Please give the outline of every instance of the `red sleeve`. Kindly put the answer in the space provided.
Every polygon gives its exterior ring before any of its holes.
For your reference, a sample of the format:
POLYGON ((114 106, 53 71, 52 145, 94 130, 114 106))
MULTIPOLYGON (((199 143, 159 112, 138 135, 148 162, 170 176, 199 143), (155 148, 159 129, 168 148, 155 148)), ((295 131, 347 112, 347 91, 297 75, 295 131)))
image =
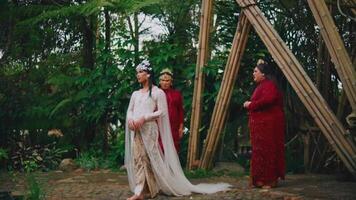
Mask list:
POLYGON ((261 96, 260 94, 258 99, 252 100, 247 109, 250 111, 252 111, 257 110, 275 103, 278 97, 278 90, 274 83, 272 82, 267 82, 260 88, 261 92, 261 96))
POLYGON ((183 101, 181 93, 178 90, 177 92, 177 101, 178 99, 177 103, 178 117, 179 124, 183 124, 184 120, 184 116, 183 101))

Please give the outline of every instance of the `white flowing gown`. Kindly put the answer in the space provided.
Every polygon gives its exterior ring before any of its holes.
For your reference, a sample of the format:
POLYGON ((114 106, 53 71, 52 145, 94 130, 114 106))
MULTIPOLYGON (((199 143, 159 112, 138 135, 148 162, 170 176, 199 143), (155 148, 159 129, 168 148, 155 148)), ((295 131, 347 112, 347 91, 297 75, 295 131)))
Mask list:
POLYGON ((185 177, 176 151, 174 145, 171 132, 168 114, 168 109, 165 94, 162 90, 155 86, 152 89, 151 97, 149 96, 149 92, 137 91, 134 92, 131 97, 127 113, 126 121, 125 156, 125 165, 127 169, 129 183, 131 191, 136 194, 137 192, 134 169, 133 148, 134 144, 134 132, 128 128, 128 119, 136 120, 142 117, 146 119, 140 131, 145 150, 149 158, 153 173, 160 191, 167 195, 181 196, 193 193, 205 193, 205 194, 228 190, 231 185, 225 183, 209 184, 202 184, 194 185, 185 177), (159 132, 161 135, 162 143, 163 143, 164 155, 160 150, 158 142, 158 138, 159 132))

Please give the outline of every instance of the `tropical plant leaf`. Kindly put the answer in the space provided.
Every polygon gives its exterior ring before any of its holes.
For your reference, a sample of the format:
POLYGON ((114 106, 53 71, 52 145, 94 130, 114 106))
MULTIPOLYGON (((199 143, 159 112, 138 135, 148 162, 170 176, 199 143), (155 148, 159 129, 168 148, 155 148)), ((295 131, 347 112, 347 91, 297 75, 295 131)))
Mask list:
POLYGON ((55 107, 51 112, 49 116, 51 118, 61 109, 63 108, 72 102, 72 99, 70 98, 66 99, 64 99, 58 103, 55 107))

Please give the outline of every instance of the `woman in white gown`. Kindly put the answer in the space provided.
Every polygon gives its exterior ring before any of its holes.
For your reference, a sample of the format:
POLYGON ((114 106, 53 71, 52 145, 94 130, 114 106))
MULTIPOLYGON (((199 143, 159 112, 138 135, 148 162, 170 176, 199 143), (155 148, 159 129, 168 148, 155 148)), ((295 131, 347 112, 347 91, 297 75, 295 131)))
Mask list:
POLYGON ((179 159, 174 146, 169 121, 167 104, 165 94, 162 90, 152 84, 153 76, 153 71, 148 61, 144 61, 136 67, 137 74, 136 77, 142 88, 134 92, 131 97, 127 113, 126 122, 125 155, 125 165, 127 169, 128 177, 130 188, 134 195, 127 200, 133 200, 142 199, 146 196, 153 198, 160 192, 168 195, 179 196, 188 195, 192 193, 213 193, 229 189, 230 185, 225 183, 211 184, 203 184, 195 185, 191 184, 184 174, 180 164, 179 159), (164 153, 160 149, 158 141, 158 134, 161 135, 163 145, 164 153))

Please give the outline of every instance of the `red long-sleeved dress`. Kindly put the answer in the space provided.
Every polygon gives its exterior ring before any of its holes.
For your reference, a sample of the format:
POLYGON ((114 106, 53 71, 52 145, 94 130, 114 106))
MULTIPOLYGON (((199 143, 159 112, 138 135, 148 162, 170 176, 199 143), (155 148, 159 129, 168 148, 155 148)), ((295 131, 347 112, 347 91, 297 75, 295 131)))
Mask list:
POLYGON ((252 96, 250 105, 248 106, 250 135, 252 149, 251 168, 251 173, 252 183, 255 185, 261 184, 271 186, 278 181, 278 178, 284 179, 285 173, 284 137, 285 131, 285 119, 283 109, 283 100, 282 95, 273 81, 264 78, 257 86, 252 96))
MULTIPOLYGON (((162 90, 165 92, 168 106, 169 120, 170 122, 172 135, 175 147, 177 151, 178 153, 180 149, 180 147, 179 128, 180 124, 183 124, 184 118, 183 102, 181 93, 177 90, 171 89, 165 89, 167 90, 162 90)), ((159 139, 159 143, 162 150, 162 143, 160 137, 159 139)))

